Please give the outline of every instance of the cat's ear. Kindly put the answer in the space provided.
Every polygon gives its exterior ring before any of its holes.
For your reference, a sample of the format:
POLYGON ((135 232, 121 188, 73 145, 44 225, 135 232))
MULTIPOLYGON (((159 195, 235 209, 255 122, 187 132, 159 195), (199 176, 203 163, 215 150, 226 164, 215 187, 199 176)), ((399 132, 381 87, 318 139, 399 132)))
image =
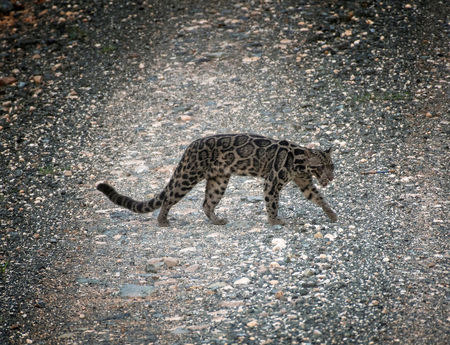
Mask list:
POLYGON ((329 148, 325 150, 325 154, 326 152, 329 156, 334 150, 334 147, 332 146, 329 147, 329 148))

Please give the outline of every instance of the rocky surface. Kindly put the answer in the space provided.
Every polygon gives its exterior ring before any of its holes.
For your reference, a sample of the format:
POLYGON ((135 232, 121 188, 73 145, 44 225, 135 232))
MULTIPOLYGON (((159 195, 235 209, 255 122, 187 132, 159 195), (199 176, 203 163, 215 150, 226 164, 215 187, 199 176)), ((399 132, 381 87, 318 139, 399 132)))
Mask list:
POLYGON ((0 308, 0 343, 13 344, 234 344, 444 344, 449 342, 448 299, 449 242, 448 229, 448 129, 448 4, 443 1, 248 1, 49 1, 0 1, 0 175, 0 308), (335 145, 336 179, 323 192, 340 217, 338 223, 330 224, 318 208, 309 204, 293 186, 286 186, 281 201, 281 215, 288 220, 286 227, 267 225, 260 179, 234 177, 217 211, 230 220, 226 226, 210 225, 201 211, 204 183, 198 186, 171 210, 171 228, 158 228, 155 215, 136 215, 115 207, 94 189, 96 181, 108 180, 120 191, 140 199, 150 197, 164 186, 185 147, 194 139, 212 133, 253 132, 312 146, 335 145))

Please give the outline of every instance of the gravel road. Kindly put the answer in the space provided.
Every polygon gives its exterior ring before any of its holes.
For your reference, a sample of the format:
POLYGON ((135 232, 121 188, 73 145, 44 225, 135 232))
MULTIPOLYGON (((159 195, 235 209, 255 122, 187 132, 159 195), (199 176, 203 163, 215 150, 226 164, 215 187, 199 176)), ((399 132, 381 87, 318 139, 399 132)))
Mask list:
POLYGON ((0 344, 449 344, 449 174, 448 2, 442 1, 208 1, 80 1, 0 1, 0 309, 0 344), (225 227, 210 224, 201 210, 205 183, 200 184, 170 211, 170 228, 158 228, 155 214, 137 215, 114 206, 94 188, 97 181, 108 181, 122 193, 138 199, 150 198, 164 187, 188 143, 197 138, 215 133, 252 132, 312 147, 334 147, 335 181, 321 192, 340 218, 331 224, 321 210, 307 201, 293 184, 284 188, 279 208, 287 226, 267 225, 261 180, 234 176, 216 212, 230 221, 225 227))

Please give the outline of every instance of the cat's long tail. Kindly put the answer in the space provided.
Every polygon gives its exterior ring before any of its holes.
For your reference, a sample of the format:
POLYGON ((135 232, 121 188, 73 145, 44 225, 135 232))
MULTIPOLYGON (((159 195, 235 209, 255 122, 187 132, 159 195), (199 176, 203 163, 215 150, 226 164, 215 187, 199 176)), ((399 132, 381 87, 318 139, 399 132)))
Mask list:
POLYGON ((161 192, 158 196, 147 201, 136 201, 129 197, 119 194, 113 187, 108 184, 104 183, 100 183, 95 187, 103 193, 114 203, 118 205, 126 208, 134 212, 139 213, 146 213, 151 212, 161 207, 164 198, 165 192, 161 192))

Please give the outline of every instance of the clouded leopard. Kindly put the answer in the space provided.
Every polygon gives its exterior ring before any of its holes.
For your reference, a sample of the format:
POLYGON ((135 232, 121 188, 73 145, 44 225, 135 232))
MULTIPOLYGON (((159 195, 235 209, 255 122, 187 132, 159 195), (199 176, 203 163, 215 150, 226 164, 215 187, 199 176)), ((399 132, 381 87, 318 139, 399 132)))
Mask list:
POLYGON ((179 201, 199 182, 206 178, 205 198, 203 204, 203 210, 213 224, 221 225, 226 223, 225 219, 220 218, 214 213, 214 209, 220 201, 225 191, 231 175, 256 176, 264 178, 264 198, 270 224, 284 224, 283 220, 278 217, 278 202, 281 190, 288 182, 293 181, 300 189, 306 198, 321 207, 325 213, 333 222, 337 220, 337 216, 320 194, 312 182, 313 175, 324 188, 333 178, 334 166, 330 157, 331 149, 324 151, 302 147, 284 140, 277 140, 253 134, 220 134, 206 137, 193 141, 185 151, 169 182, 158 196, 147 201, 136 201, 115 191, 113 187, 105 183, 98 184, 97 189, 102 192, 115 204, 125 207, 134 212, 145 213, 161 208, 158 218, 158 225, 167 227, 169 223, 167 218, 170 208, 179 201))

